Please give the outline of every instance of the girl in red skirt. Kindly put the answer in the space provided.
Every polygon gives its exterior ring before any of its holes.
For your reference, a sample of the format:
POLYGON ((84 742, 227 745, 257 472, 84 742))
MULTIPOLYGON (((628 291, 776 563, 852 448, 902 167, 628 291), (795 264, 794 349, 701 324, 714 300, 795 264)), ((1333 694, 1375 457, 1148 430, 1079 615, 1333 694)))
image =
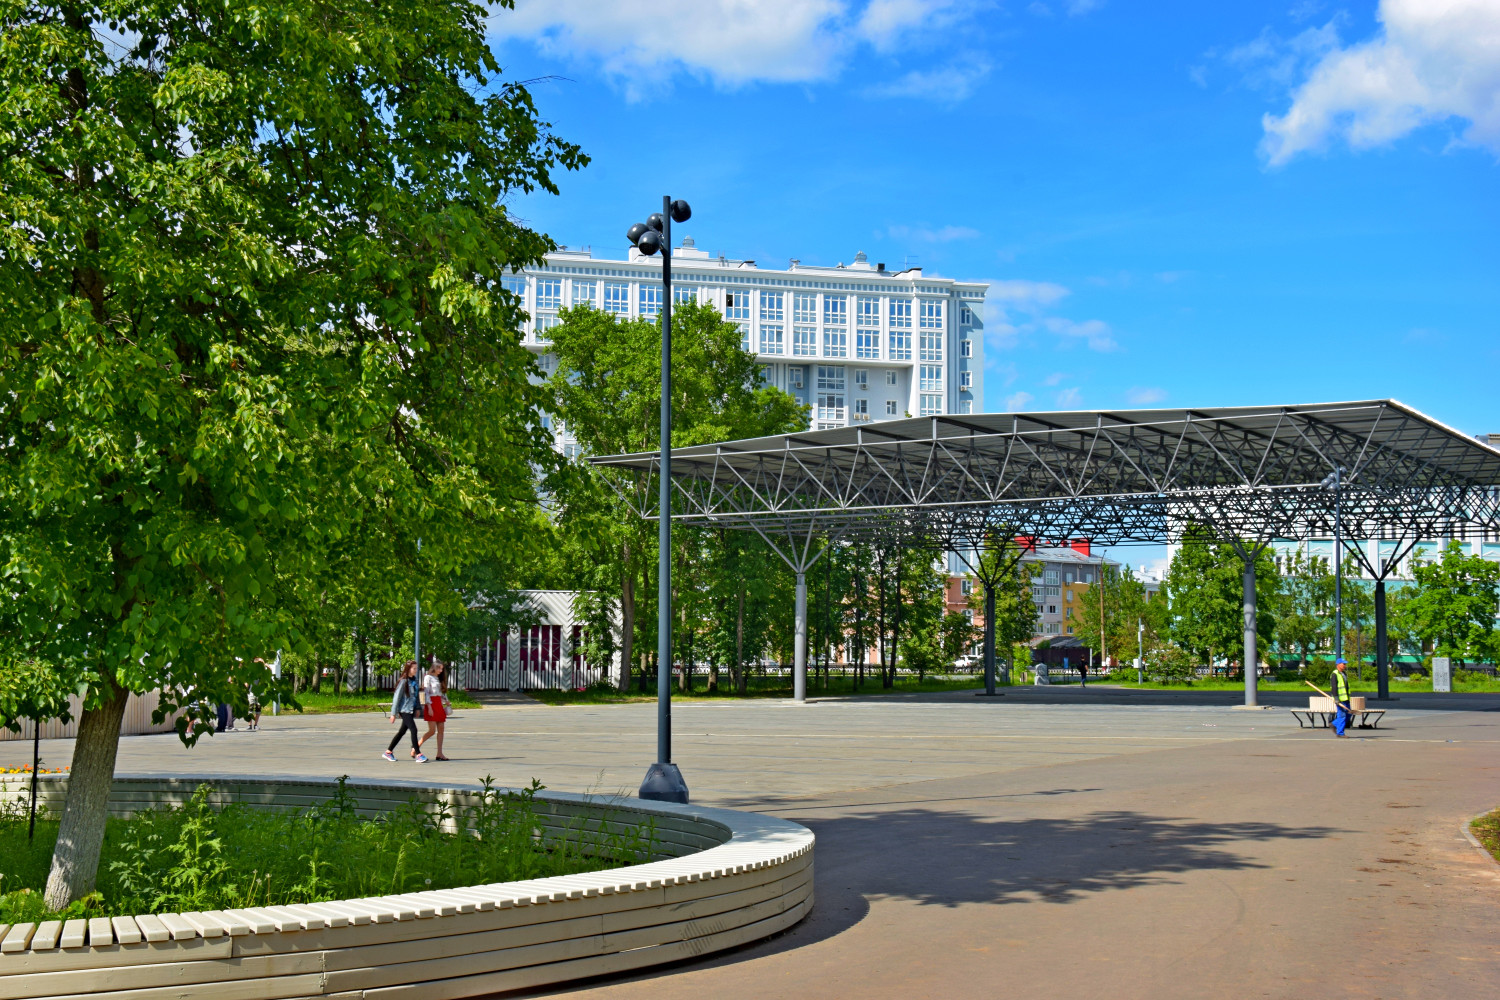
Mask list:
POLYGON ((449 760, 443 752, 445 721, 452 710, 446 694, 447 680, 447 666, 438 660, 426 674, 422 682, 423 716, 428 726, 426 734, 422 737, 421 744, 436 735, 437 753, 434 760, 441 761, 449 760))

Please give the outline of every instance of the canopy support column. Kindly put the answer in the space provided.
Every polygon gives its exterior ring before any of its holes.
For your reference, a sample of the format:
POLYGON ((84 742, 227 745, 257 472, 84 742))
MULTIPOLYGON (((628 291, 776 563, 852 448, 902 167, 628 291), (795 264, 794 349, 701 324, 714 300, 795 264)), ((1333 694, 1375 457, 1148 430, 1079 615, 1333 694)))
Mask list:
POLYGON ((1256 706, 1258 702, 1258 650, 1256 582, 1254 556, 1243 560, 1242 590, 1243 594, 1243 667, 1245 690, 1245 706, 1256 706))
POLYGON ((806 573, 799 569, 796 574, 795 618, 794 623, 794 700, 800 703, 806 701, 808 629, 806 573))
POLYGON ((1386 604, 1386 587, 1384 577, 1376 581, 1374 593, 1375 617, 1375 650, 1377 670, 1378 693, 1377 697, 1381 700, 1389 700, 1388 658, 1386 604))
POLYGON ((985 616, 983 647, 983 654, 985 677, 985 693, 989 696, 996 696, 996 669, 995 618, 996 598, 993 583, 985 584, 984 612, 985 616))

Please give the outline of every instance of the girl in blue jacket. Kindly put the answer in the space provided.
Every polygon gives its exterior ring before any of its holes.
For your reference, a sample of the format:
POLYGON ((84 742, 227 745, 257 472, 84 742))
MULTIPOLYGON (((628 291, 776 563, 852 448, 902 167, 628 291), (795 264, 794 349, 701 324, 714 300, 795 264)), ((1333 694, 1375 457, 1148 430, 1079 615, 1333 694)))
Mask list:
POLYGON ((405 663, 398 678, 389 715, 390 721, 393 725, 398 715, 402 721, 400 728, 382 756, 389 761, 395 762, 394 750, 404 734, 410 733, 413 757, 417 763, 424 763, 428 760, 420 751, 415 717, 419 704, 419 688, 416 676, 418 664, 414 659, 405 663))

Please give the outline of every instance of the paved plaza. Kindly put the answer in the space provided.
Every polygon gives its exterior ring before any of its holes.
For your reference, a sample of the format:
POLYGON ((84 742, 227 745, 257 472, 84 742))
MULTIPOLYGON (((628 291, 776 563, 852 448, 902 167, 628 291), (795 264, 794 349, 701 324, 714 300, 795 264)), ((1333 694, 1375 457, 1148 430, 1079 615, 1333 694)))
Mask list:
MULTIPOLYGON (((649 975, 583 984, 560 993, 617 998, 804 997, 1480 997, 1500 994, 1500 868, 1461 836, 1463 821, 1500 803, 1500 697, 1411 695, 1391 704, 1380 729, 1337 741, 1325 730, 1301 730, 1286 709, 1235 710, 1236 694, 1127 692, 1017 689, 997 700, 957 694, 788 702, 690 703, 675 705, 676 753, 696 802, 771 812, 804 823, 817 833, 817 903, 809 919, 777 939, 649 975)), ((126 738, 121 747, 119 771, 415 777, 522 784, 534 777, 560 791, 632 791, 654 751, 655 706, 546 707, 522 701, 460 712, 449 725, 448 763, 387 763, 377 756, 393 732, 382 714, 265 717, 263 731, 223 734, 186 750, 171 735, 126 738)), ((30 744, 0 742, 0 767, 29 762, 30 744)), ((66 764, 69 741, 43 743, 47 763, 66 764)))

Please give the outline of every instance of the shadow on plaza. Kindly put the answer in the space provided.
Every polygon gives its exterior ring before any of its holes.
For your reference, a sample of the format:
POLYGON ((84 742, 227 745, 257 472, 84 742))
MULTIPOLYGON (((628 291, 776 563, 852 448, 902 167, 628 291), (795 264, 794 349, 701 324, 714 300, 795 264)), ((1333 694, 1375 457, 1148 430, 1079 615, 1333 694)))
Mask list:
MULTIPOLYGON (((1318 839, 1347 832, 1328 826, 1297 827, 1269 822, 1206 823, 1125 810, 1100 810, 1068 818, 997 819, 938 807, 907 807, 824 818, 816 808, 803 816, 790 809, 785 815, 811 828, 817 835, 814 909, 804 921, 772 938, 704 959, 689 960, 636 976, 594 979, 593 984, 652 978, 671 968, 724 966, 811 945, 837 936, 867 918, 873 901, 896 900, 946 908, 975 903, 1009 907, 1018 904, 1065 905, 1094 894, 1175 883, 1191 872, 1248 870, 1271 867, 1255 858, 1248 845, 1278 840, 1318 839)), ((1091 791, 1087 789, 1058 789, 1059 794, 1091 791)), ((570 992, 584 984, 574 984, 556 992, 570 992)))
MULTIPOLYGON (((1019 685, 1001 688, 997 697, 983 697, 981 688, 939 692, 901 692, 832 696, 827 701, 889 701, 893 702, 983 704, 1002 710, 1006 705, 1233 707, 1245 704, 1243 690, 1170 690, 1126 688, 1094 683, 1084 689, 1075 684, 1019 685)), ((1451 711, 1500 711, 1500 694, 1484 692, 1447 693, 1415 692, 1399 694, 1395 700, 1377 705, 1386 709, 1451 711)), ((1310 691, 1262 691, 1257 694, 1259 704, 1281 708, 1307 708, 1310 691)), ((1375 693, 1371 685, 1357 686, 1355 693, 1374 699, 1375 693)), ((815 689, 810 692, 810 699, 821 700, 815 689)))

